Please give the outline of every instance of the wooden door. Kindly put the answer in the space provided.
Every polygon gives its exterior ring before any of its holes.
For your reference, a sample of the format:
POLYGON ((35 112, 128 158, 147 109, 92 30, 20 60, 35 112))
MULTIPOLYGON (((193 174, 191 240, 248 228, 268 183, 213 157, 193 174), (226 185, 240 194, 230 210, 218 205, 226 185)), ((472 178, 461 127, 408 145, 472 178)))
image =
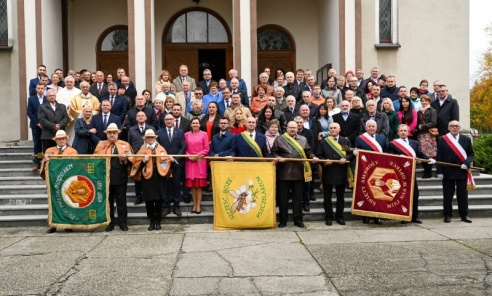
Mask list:
POLYGON ((128 63, 128 52, 103 52, 98 54, 96 66, 97 70, 101 70, 106 74, 111 73, 116 78, 116 70, 121 67, 121 68, 125 69, 126 73, 128 73, 129 66, 128 63))
POLYGON ((183 47, 177 48, 166 47, 162 50, 164 51, 163 58, 164 56, 163 64, 163 68, 169 71, 174 79, 175 77, 179 76, 179 67, 182 65, 188 65, 188 75, 196 80, 197 84, 201 77, 198 72, 198 50, 195 48, 190 48, 188 49, 183 47))

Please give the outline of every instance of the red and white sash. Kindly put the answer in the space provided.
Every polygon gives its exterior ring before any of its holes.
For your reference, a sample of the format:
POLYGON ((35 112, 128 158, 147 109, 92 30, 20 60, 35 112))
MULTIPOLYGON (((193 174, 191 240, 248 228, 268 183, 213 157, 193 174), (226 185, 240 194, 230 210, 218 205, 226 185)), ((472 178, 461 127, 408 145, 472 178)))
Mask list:
POLYGON ((360 136, 360 137, 365 143, 371 147, 373 151, 382 153, 383 151, 382 147, 381 146, 375 139, 376 138, 371 136, 366 132, 360 136))
POLYGON ((416 154, 414 150, 409 144, 409 143, 405 141, 402 139, 396 139, 392 141, 393 145, 394 145, 400 150, 407 156, 416 158, 416 154))
MULTIPOLYGON (((459 143, 458 140, 450 133, 448 133, 442 137, 446 142, 448 145, 463 163, 466 161, 467 157, 467 153, 459 143)), ((476 186, 472 175, 470 170, 468 170, 467 179, 467 190, 471 190, 476 189, 476 186)))

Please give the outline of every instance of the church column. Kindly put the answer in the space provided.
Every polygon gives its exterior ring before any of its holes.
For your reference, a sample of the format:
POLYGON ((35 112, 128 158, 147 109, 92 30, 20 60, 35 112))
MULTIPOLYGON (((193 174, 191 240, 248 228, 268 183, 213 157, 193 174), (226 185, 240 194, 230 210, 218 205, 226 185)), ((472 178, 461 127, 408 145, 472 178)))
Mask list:
POLYGON ((251 92, 252 84, 257 74, 257 70, 256 31, 257 27, 256 4, 257 0, 233 0, 233 21, 234 27, 233 31, 234 57, 234 67, 237 67, 241 78, 246 82, 249 91, 251 92))
POLYGON ((139 93, 144 89, 148 89, 152 90, 153 78, 155 71, 155 60, 154 23, 154 0, 128 0, 128 9, 129 53, 129 75, 134 82, 139 93))

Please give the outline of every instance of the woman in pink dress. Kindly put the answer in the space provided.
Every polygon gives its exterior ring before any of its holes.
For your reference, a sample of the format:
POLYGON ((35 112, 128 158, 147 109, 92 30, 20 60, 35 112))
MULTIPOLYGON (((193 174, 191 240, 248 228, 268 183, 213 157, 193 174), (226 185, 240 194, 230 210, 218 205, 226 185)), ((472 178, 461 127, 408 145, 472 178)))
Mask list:
POLYGON ((413 105, 410 98, 406 97, 404 97, 403 99, 402 97, 400 109, 397 114, 398 114, 399 123, 408 125, 409 127, 408 137, 412 139, 416 140, 416 135, 413 135, 413 132, 417 125, 417 112, 418 111, 414 110, 413 105))
POLYGON ((208 137, 206 132, 200 130, 200 120, 194 117, 191 121, 191 132, 186 132, 184 136, 187 147, 186 155, 198 155, 188 157, 185 161, 186 183, 186 187, 191 188, 191 190, 193 201, 193 208, 192 213, 201 214, 202 187, 207 186, 207 161, 202 158, 208 154, 210 149, 208 137))

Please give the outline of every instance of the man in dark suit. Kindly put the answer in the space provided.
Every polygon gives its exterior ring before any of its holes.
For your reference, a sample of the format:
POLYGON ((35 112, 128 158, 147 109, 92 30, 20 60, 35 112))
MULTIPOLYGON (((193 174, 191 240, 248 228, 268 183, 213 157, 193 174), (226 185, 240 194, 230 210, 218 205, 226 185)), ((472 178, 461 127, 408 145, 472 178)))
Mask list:
MULTIPOLYGON (((163 209, 162 216, 165 217, 171 212, 171 202, 172 204, 172 211, 176 216, 181 217, 182 213, 180 210, 180 204, 181 190, 184 186, 185 179, 184 166, 185 159, 183 158, 176 159, 171 156, 169 158, 172 164, 172 176, 171 181, 167 195, 163 202, 163 209)), ((186 150, 186 145, 183 130, 175 127, 174 124, 175 117, 171 114, 167 114, 164 118, 165 124, 165 128, 160 129, 157 133, 158 137, 157 140, 159 144, 163 146, 167 153, 172 155, 181 154, 185 154, 186 150)))
POLYGON ((33 160, 34 166, 31 171, 37 171, 40 167, 41 161, 36 155, 42 151, 41 139, 42 127, 38 119, 38 110, 39 106, 47 103, 46 95, 44 97, 45 85, 37 83, 39 84, 36 87, 36 94, 28 98, 27 114, 30 120, 30 127, 32 132, 32 136, 34 144, 34 156, 33 160))
MULTIPOLYGON (((46 76, 46 66, 44 65, 39 65, 37 69, 37 77, 30 80, 29 87, 29 96, 33 96, 36 95, 36 87, 39 83, 41 79, 41 76, 46 76)), ((48 80, 48 83, 45 85, 48 85, 52 83, 51 80, 48 80)))
MULTIPOLYGON (((143 111, 139 111, 136 116, 137 123, 128 130, 128 142, 132 147, 133 151, 139 151, 142 146, 144 142, 145 131, 149 129, 156 131, 152 126, 146 124, 146 115, 143 111)), ((136 199, 133 205, 137 205, 143 203, 143 194, 142 185, 141 181, 134 180, 135 186, 135 191, 136 199)))
POLYGON ((214 135, 210 144, 210 149, 209 156, 230 156, 232 152, 232 147, 234 135, 229 130, 229 117, 222 117, 219 121, 220 132, 214 135))
MULTIPOLYGON (((417 157, 423 159, 429 159, 429 164, 435 164, 436 161, 434 159, 430 159, 420 151, 418 142, 414 140, 408 138, 409 127, 405 124, 400 124, 397 131, 399 138, 394 140, 389 143, 388 148, 388 152, 390 153, 408 156, 409 157, 417 157)), ((418 184, 416 180, 416 174, 414 180, 413 205, 412 222, 420 224, 423 222, 419 218, 418 204, 419 194, 418 184)), ((407 222, 402 221, 403 225, 407 222)))
POLYGON ((110 112, 115 115, 119 116, 121 121, 120 126, 122 126, 126 116, 127 112, 127 103, 126 98, 121 96, 117 94, 117 87, 116 83, 110 82, 107 87, 108 91, 107 100, 109 100, 111 104, 111 108, 110 112))
POLYGON ((468 170, 474 159, 474 153, 472 144, 470 138, 459 133, 461 129, 460 122, 453 120, 448 123, 449 133, 444 135, 439 138, 438 143, 436 160, 439 161, 460 165, 460 167, 438 165, 437 170, 438 178, 442 180, 443 192, 443 200, 444 222, 450 223, 452 215, 452 201, 456 188, 456 194, 458 202, 458 210, 462 221, 468 223, 472 222, 468 217, 468 203, 467 180, 472 177, 468 170))
POLYGON ((352 77, 348 79, 348 83, 349 87, 348 86, 347 90, 352 90, 354 94, 354 96, 360 97, 364 105, 366 103, 367 99, 366 95, 363 89, 359 88, 358 85, 359 81, 357 77, 352 77))
POLYGON ((145 107, 145 103, 146 101, 143 95, 137 95, 136 98, 136 103, 135 107, 134 107, 127 112, 127 117, 125 123, 126 129, 128 130, 137 123, 136 118, 136 116, 139 111, 143 111, 146 115, 147 118, 146 123, 155 128, 157 127, 157 125, 155 121, 155 113, 153 109, 148 107, 145 107))
POLYGON ((191 130, 190 121, 186 117, 182 116, 182 107, 179 103, 175 103, 172 108, 172 114, 174 118, 173 126, 178 128, 182 130, 184 134, 185 133, 191 130))
POLYGON ((233 78, 230 80, 230 84, 231 96, 234 94, 239 94, 241 99, 241 104, 246 107, 249 107, 250 104, 248 95, 246 90, 244 90, 240 89, 240 83, 238 79, 237 78, 233 78))
POLYGON ((246 131, 240 134, 235 135, 233 141, 230 156, 245 157, 269 157, 270 153, 268 152, 266 136, 256 131, 256 119, 253 117, 248 117, 246 120, 246 131))
POLYGON ((382 135, 387 139, 389 132, 389 121, 387 115, 383 112, 377 111, 376 107, 377 103, 373 100, 370 100, 365 103, 367 112, 364 113, 360 119, 360 133, 362 134, 366 128, 366 123, 368 120, 372 120, 376 121, 377 125, 377 129, 376 133, 382 135))
POLYGON ((202 90, 204 95, 207 95, 209 92, 209 86, 211 82, 217 82, 213 80, 212 79, 212 74, 210 69, 207 69, 203 70, 203 80, 200 81, 198 85, 202 90))
POLYGON ((322 180, 324 191, 324 199, 323 203, 325 214, 325 223, 328 227, 332 225, 333 218, 332 195, 333 187, 335 187, 336 193, 336 220, 338 224, 345 225, 343 213, 344 209, 344 197, 345 187, 347 180, 347 171, 349 167, 349 163, 353 159, 353 155, 349 152, 345 152, 342 147, 351 147, 350 139, 340 136, 340 125, 337 123, 331 123, 329 127, 330 132, 330 136, 322 140, 321 141, 316 155, 321 159, 338 160, 341 162, 337 163, 332 163, 330 162, 317 165, 323 165, 323 171, 322 180))
POLYGON ((295 96, 293 97, 297 100, 295 101, 298 102, 301 100, 301 96, 302 90, 304 86, 303 84, 299 85, 295 83, 295 77, 293 72, 287 72, 285 76, 287 84, 283 86, 284 92, 285 90, 284 96, 286 97, 290 95, 295 96))
MULTIPOLYGON (((124 88, 125 86, 125 96, 126 96, 130 98, 132 103, 131 104, 132 107, 135 106, 136 102, 137 92, 136 88, 131 86, 130 84, 131 82, 129 77, 125 76, 121 77, 121 84, 124 88)), ((145 103, 145 97, 144 99, 144 105, 145 103)))
POLYGON ((448 94, 448 90, 446 85, 440 85, 437 91, 437 99, 431 102, 431 107, 437 111, 437 127, 439 131, 439 135, 442 136, 448 133, 448 126, 449 122, 454 121, 459 121, 459 106, 457 100, 453 98, 448 94))
MULTIPOLYGON (((387 141, 385 136, 376 133, 377 129, 377 124, 375 120, 369 119, 365 124, 365 128, 366 132, 358 136, 355 141, 355 148, 360 149, 378 152, 387 152, 387 141)), ((379 218, 375 218, 374 221, 375 224, 383 224, 379 218)), ((364 216, 363 221, 364 225, 369 223, 369 218, 365 217, 364 216)), ((372 101, 370 100, 368 103, 372 101)), ((353 153, 356 154, 356 152, 353 153)))
POLYGON ((290 95, 285 98, 287 107, 282 110, 284 113, 285 118, 287 123, 291 121, 293 121, 294 117, 299 115, 299 107, 300 106, 296 105, 296 100, 294 96, 292 95, 290 95))
POLYGON ((90 87, 90 93, 99 99, 100 102, 109 96, 108 87, 104 80, 105 76, 103 72, 101 71, 97 71, 96 74, 96 83, 93 83, 90 87))
POLYGON ((92 119, 91 123, 89 127, 90 128, 89 132, 91 133, 91 139, 95 146, 102 140, 107 140, 107 136, 105 132, 104 132, 107 128, 110 123, 115 123, 120 130, 121 125, 121 119, 116 115, 110 113, 111 107, 111 103, 107 100, 103 100, 101 104, 101 113, 94 115, 92 119))
POLYGON ((59 104, 56 100, 56 92, 53 90, 47 90, 46 95, 47 103, 38 106, 38 119, 40 124, 42 128, 41 137, 42 148, 43 154, 48 148, 56 146, 55 140, 53 140, 58 130, 64 130, 69 122, 69 119, 66 106, 63 104, 59 104))
MULTIPOLYGON (((312 125, 312 119, 308 118, 306 119, 300 115, 295 117, 294 120, 298 127, 298 134, 306 138, 307 143, 313 151, 314 143, 315 139, 313 133, 310 129, 312 125), (306 125, 309 125, 309 128, 306 128, 306 125)), ((315 201, 316 199, 314 195, 314 182, 312 179, 310 182, 306 182, 303 191, 304 193, 302 202, 303 206, 303 212, 310 212, 310 202, 311 200, 315 201)), ((306 105, 302 105, 300 108, 305 110, 300 111, 300 113, 308 114, 307 108, 308 109, 306 105)), ((311 163, 310 164, 312 171, 317 170, 317 164, 311 163)))
POLYGON ((339 123, 341 131, 340 132, 340 136, 345 137, 349 139, 352 147, 355 145, 355 138, 359 135, 360 125, 360 117, 356 114, 350 113, 350 102, 346 100, 343 100, 340 105, 341 112, 333 115, 332 117, 334 122, 339 123))

